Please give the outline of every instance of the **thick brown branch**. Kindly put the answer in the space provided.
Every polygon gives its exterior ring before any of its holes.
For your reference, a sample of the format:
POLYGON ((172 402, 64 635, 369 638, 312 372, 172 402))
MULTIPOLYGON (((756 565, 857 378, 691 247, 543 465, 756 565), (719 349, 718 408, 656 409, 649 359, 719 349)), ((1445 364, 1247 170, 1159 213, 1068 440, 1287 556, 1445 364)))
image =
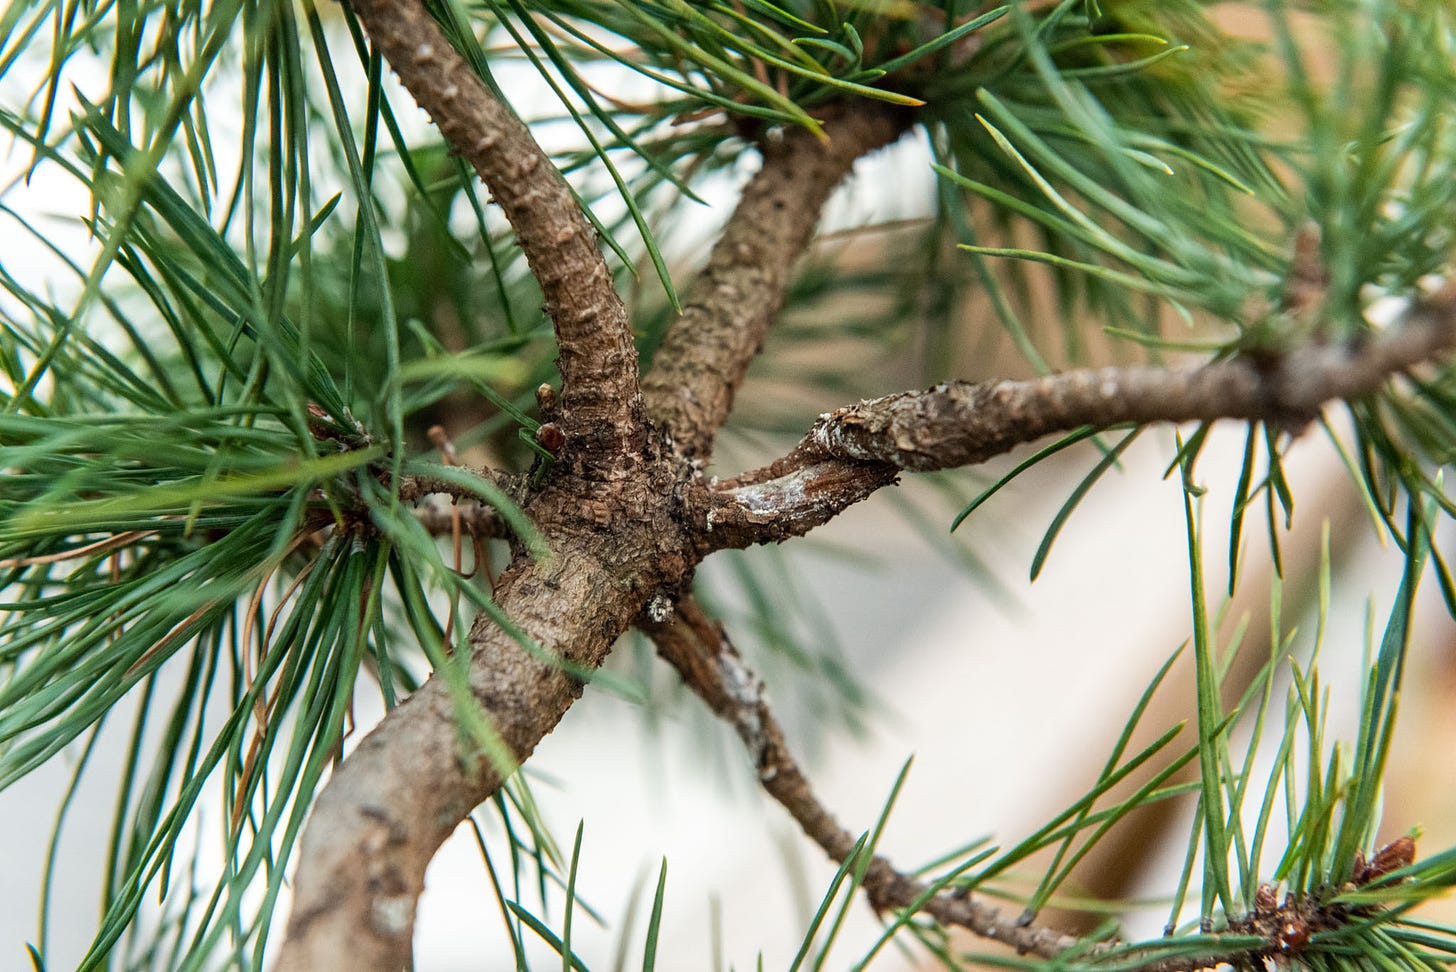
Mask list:
POLYGON ((778 542, 810 532, 884 486, 896 482, 900 470, 891 463, 824 458, 786 467, 782 475, 738 486, 731 484, 693 496, 702 505, 694 510, 695 518, 705 525, 701 541, 705 550, 738 549, 761 543, 778 542))
POLYGON ((637 357, 626 312, 590 227, 562 176, 510 108, 500 102, 448 41, 420 0, 348 0, 377 47, 456 152, 468 160, 485 181, 512 225, 533 273, 544 291, 546 309, 555 326, 563 386, 560 420, 569 434, 592 441, 621 440, 635 425, 640 404, 637 357))
POLYGON ((1049 434, 1079 428, 1228 418, 1265 421, 1296 430, 1315 418, 1326 402, 1372 394, 1393 376, 1443 355, 1456 345, 1456 289, 1450 288, 1413 310, 1402 325, 1349 346, 1316 345, 1264 360, 1241 359, 1191 368, 1138 367, 1072 371, 1027 381, 953 382, 867 401, 823 414, 793 451, 773 464, 722 483, 704 499, 713 547, 736 547, 803 534, 892 480, 898 470, 925 472, 979 463, 1049 434))
MULTIPOLYGON (((461 706, 475 704, 516 764, 526 759, 581 692, 581 682, 522 648, 515 638, 482 616, 472 630, 468 686, 471 698, 457 699, 447 677, 438 674, 392 711, 337 768, 316 801, 298 855, 291 919, 275 972, 305 972, 346 967, 352 972, 397 972, 409 962, 416 901, 431 857, 461 819, 502 784, 502 771, 462 729, 461 706)), ((623 595, 623 578, 587 554, 562 551, 547 568, 520 559, 503 577, 495 595, 499 605, 529 637, 578 665, 595 668, 641 603, 623 595)))
MULTIPOLYGON (((661 656, 676 668, 688 685, 718 715, 733 726, 747 748, 764 789, 787 810, 804 831, 832 859, 842 864, 854 851, 858 838, 838 824, 831 813, 817 800, 808 781, 787 748, 783 734, 764 697, 762 682, 746 667, 721 628, 690 598, 682 599, 674 619, 660 623, 645 620, 642 627, 652 638, 661 656)), ((963 895, 940 893, 927 898, 918 908, 945 926, 960 926, 986 938, 1002 941, 1022 952, 1050 958, 1079 943, 1075 938, 1033 924, 1021 925, 995 908, 963 895)), ((927 885, 896 870, 885 858, 877 856, 866 866, 862 886, 876 911, 909 908, 925 894, 927 885)))
MULTIPOLYGON (((354 972, 397 972, 408 963, 416 902, 430 858, 460 820, 501 785, 505 774, 530 755, 583 689, 579 678, 562 670, 564 661, 578 674, 594 669, 651 599, 668 599, 695 563, 677 498, 690 472, 685 464, 653 447, 661 440, 649 436, 646 447, 619 458, 620 479, 610 483, 557 468, 543 488, 525 493, 521 510, 538 528, 550 552, 536 561, 518 543, 515 558, 492 591, 497 611, 477 618, 469 636, 469 666, 448 665, 394 710, 343 760, 315 801, 298 853, 293 911, 278 967, 281 972, 342 968, 354 972), (482 745, 481 730, 500 740, 497 748, 482 745), (508 617, 510 630, 492 619, 508 617)), ((414 479, 400 484, 406 497, 450 485, 440 480, 414 479)))
POLYGON ((859 157, 896 140, 907 128, 909 116, 876 103, 856 102, 836 107, 824 126, 827 143, 798 128, 771 135, 762 146, 763 166, 749 182, 707 264, 689 292, 683 315, 671 326, 642 385, 651 415, 668 429, 681 453, 691 458, 707 459, 716 433, 726 420, 749 364, 761 348, 771 322, 781 307, 792 267, 808 245, 825 201, 859 157))
POLYGON ((811 452, 843 459, 889 462, 904 470, 928 471, 978 463, 1048 434, 1076 428, 1228 418, 1265 420, 1296 430, 1315 418, 1324 403, 1372 394, 1393 375, 1440 355, 1456 344, 1456 306, 1416 314, 1401 327, 1352 345, 1307 347, 1270 360, 1241 359, 1194 368, 1113 368, 1069 372, 1034 380, 944 384, 923 392, 902 393, 844 408, 821 419, 804 441, 811 452))

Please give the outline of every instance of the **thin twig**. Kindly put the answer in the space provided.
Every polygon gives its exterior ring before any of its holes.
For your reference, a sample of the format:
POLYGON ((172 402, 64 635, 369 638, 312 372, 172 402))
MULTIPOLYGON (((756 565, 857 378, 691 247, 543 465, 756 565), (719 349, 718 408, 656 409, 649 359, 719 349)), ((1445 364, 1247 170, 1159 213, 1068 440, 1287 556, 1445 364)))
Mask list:
POLYGON ((503 539, 509 537, 509 531, 503 519, 494 508, 473 500, 464 500, 445 505, 427 500, 414 511, 415 519, 433 536, 448 536, 452 534, 457 524, 462 532, 476 539, 503 539))
MULTIPOLYGON (((641 627, 653 640, 660 655, 678 671, 687 685, 720 717, 733 727, 747 748, 763 788, 787 810, 808 836, 836 862, 842 863, 856 850, 857 837, 841 826, 816 797, 809 782, 787 748, 783 734, 764 697, 762 682, 747 668, 722 629, 690 596, 678 603, 674 618, 659 623, 645 618, 641 627)), ((1080 943, 1077 938, 1034 924, 1021 924, 998 909, 963 895, 942 892, 927 897, 918 908, 943 925, 963 927, 981 936, 1006 943, 1024 954, 1053 957, 1080 943)), ((872 906, 878 911, 908 909, 925 897, 927 885, 895 869, 884 857, 874 856, 865 869, 862 886, 872 906)))
MULTIPOLYGON (((660 656, 677 670, 685 682, 743 741, 763 788, 794 818, 806 835, 837 863, 844 864, 860 843, 815 796, 808 780, 787 748, 783 733, 767 702, 762 681, 745 665, 720 623, 710 618, 691 596, 684 597, 670 616, 664 611, 639 619, 639 627, 652 639, 660 656)), ((897 870, 886 858, 877 855, 866 865, 861 886, 876 912, 914 908, 946 927, 961 927, 989 940, 1001 942, 1023 953, 1051 959, 1075 949, 1082 954, 1107 953, 1122 944, 1115 941, 1090 942, 1008 915, 963 893, 942 891, 931 895, 926 884, 897 870)), ((1280 952, 1281 925, 1267 937, 1265 946, 1248 947, 1248 929, 1233 930, 1229 948, 1202 956, 1179 956, 1116 966, 1139 972, 1199 972, 1227 962, 1280 952)))
POLYGON ((160 532, 156 530, 134 530, 124 532, 82 546, 48 554, 6 559, 0 559, 0 569, 59 563, 93 554, 123 549, 160 532))
MULTIPOLYGON (((452 481, 421 475, 409 475, 400 477, 398 491, 401 502, 417 504, 414 517, 433 536, 453 536, 458 529, 478 540, 508 538, 511 531, 496 509, 479 501, 477 493, 452 481), (446 506, 435 501, 437 496, 448 496, 452 501, 446 506)), ((485 468, 461 467, 490 482, 510 496, 519 490, 519 483, 509 474, 485 468)))
MULTIPOLYGON (((426 475, 411 474, 399 477, 398 493, 401 503, 416 503, 433 494, 445 494, 460 502, 477 500, 479 493, 456 482, 426 475)), ((519 488, 519 478, 505 472, 483 467, 473 467, 453 464, 492 484, 505 493, 512 494, 519 488)))

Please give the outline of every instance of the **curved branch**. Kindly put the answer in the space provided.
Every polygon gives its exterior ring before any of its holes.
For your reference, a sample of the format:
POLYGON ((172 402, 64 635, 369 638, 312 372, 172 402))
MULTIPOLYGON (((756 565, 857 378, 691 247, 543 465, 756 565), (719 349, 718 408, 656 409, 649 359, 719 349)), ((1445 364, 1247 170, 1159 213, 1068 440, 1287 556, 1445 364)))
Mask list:
POLYGON ((806 534, 881 488, 896 482, 900 471, 894 464, 881 461, 861 461, 832 458, 806 458, 800 463, 797 451, 779 462, 787 463, 781 475, 737 485, 731 482, 692 497, 701 507, 695 518, 704 525, 701 542, 706 552, 723 549, 739 549, 760 543, 778 542, 806 534))
MULTIPOLYGON (((833 860, 843 865, 859 843, 815 796, 803 772, 787 749, 783 734, 766 701, 763 683, 743 662, 724 631, 691 597, 684 597, 672 619, 638 618, 639 627, 653 639, 659 655, 677 670, 685 682, 715 714, 731 725, 746 747, 764 789, 785 808, 803 830, 833 860)), ((1081 953, 1114 951, 1125 943, 1114 941, 1090 942, 1012 917, 963 893, 942 892, 927 896, 928 885, 895 869, 887 859, 875 855, 865 869, 861 885, 875 911, 915 909, 947 927, 956 926, 1015 948, 1018 953, 1053 958, 1074 949, 1081 953)), ((1261 889, 1259 908, 1222 933, 1204 934, 1205 954, 1158 958, 1156 946, 1139 959, 1138 946, 1131 946, 1117 967, 1146 972, 1193 972, 1233 962, 1288 957, 1293 934, 1333 927, 1354 917, 1347 906, 1323 906, 1309 899, 1286 899, 1282 907, 1273 902, 1272 888, 1261 889), (1263 941, 1250 946, 1250 935, 1263 941)), ((1414 857, 1414 843, 1408 836, 1384 848, 1368 866, 1358 857, 1355 875, 1376 881, 1390 863, 1401 867, 1414 857)))
POLYGON ((897 140, 910 124, 909 115, 878 103, 855 102, 837 106, 823 124, 827 142, 800 128, 772 134, 761 147, 763 166, 750 180, 699 278, 693 283, 682 315, 669 329, 642 383, 650 414, 668 429, 679 451, 688 458, 708 459, 714 437, 726 420, 750 362, 760 349, 773 319, 782 305, 792 268, 811 240, 823 205, 859 157, 897 140))
POLYGON ((1441 356, 1456 346, 1456 288, 1449 288, 1413 310, 1401 326, 1346 346, 1316 345, 1263 361, 1246 358, 1189 368, 1130 367, 1072 371, 1028 381, 954 382, 866 401, 822 415, 794 450, 773 464, 722 483, 705 498, 713 549, 775 541, 806 532, 894 479, 896 471, 926 472, 980 463, 1049 434, 1081 428, 1229 418, 1266 421, 1296 431, 1315 418, 1326 402, 1371 395, 1393 376, 1441 356))
POLYGON ((560 420, 570 434, 584 434, 582 441, 600 442, 603 434, 621 441, 639 422, 638 361, 628 317, 590 227, 568 185, 518 117, 501 102, 453 47, 419 0, 349 0, 372 40, 422 108, 428 112, 451 147, 474 166, 511 223, 532 271, 544 291, 546 309, 555 327, 563 385, 560 420))
MULTIPOLYGON (((505 520, 496 509, 480 501, 477 494, 454 482, 426 475, 412 474, 401 477, 398 490, 400 501, 416 505, 415 518, 432 535, 447 535, 460 530, 476 539, 510 539, 511 532, 505 520), (447 507, 432 501, 432 497, 449 496, 451 500, 447 507)), ((509 495, 519 495, 519 483, 511 475, 487 468, 472 468, 471 472, 493 483, 509 495)))
MULTIPOLYGON (((410 960, 416 901, 430 860, 461 819, 499 787, 513 766, 500 766, 468 739, 460 718, 462 707, 477 706, 515 765, 525 760, 580 694, 582 683, 555 664, 523 649, 516 638, 482 616, 472 629, 467 698, 458 697, 448 676, 439 673, 397 707, 337 766, 315 802, 298 852, 291 917, 275 972, 305 972, 346 967, 352 972, 399 972, 410 960)), ((535 644, 551 646, 565 661, 594 669, 641 604, 621 595, 621 577, 582 552, 560 551, 548 567, 519 560, 502 578, 495 597, 501 608, 535 644)))
MULTIPOLYGON (((762 682, 746 667, 720 625, 709 618, 692 598, 684 598, 677 608, 675 619, 663 623, 643 622, 642 627, 653 640, 660 655, 678 671, 687 685, 720 717, 733 726, 747 748, 763 788, 786 809, 804 831, 831 859, 842 864, 853 854, 859 841, 815 797, 811 785, 787 748, 783 734, 764 697, 762 682)), ((963 895, 942 892, 924 899, 927 885, 896 870, 884 857, 874 856, 866 868, 861 885, 876 911, 907 909, 920 902, 919 909, 945 926, 958 926, 1016 948, 1018 952, 1051 958, 1080 943, 1076 938, 1033 924, 1022 924, 993 907, 963 895)))

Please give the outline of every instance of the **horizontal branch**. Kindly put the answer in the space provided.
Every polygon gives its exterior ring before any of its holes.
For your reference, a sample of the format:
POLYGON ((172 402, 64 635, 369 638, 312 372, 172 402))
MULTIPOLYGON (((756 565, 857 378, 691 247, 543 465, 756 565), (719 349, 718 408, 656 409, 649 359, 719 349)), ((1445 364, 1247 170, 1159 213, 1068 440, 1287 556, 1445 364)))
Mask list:
POLYGON ((978 463, 1048 434, 1077 428, 1229 418, 1264 420, 1296 431, 1315 418, 1326 401, 1370 395, 1394 374, 1435 357, 1453 345, 1452 321, 1426 317, 1391 334, 1377 336, 1360 345, 1310 347, 1267 361, 1243 359, 1195 368, 1113 368, 1069 372, 1034 380, 944 384, 923 392, 902 393, 840 410, 817 423, 808 438, 810 450, 834 458, 889 462, 904 470, 930 471, 978 463))
MULTIPOLYGON (((416 505, 415 518, 432 535, 445 535, 459 531, 479 539, 505 539, 510 537, 510 529, 498 510, 478 500, 479 492, 452 481, 426 475, 412 474, 401 477, 398 490, 400 501, 416 505), (449 496, 451 501, 447 506, 434 501, 437 496, 449 496)), ((507 495, 518 495, 520 484, 509 474, 485 468, 472 468, 470 472, 490 482, 507 495)))
POLYGON ((980 463, 1047 435, 1081 428, 1230 418, 1264 421, 1295 432, 1317 417, 1325 403, 1370 395, 1395 375, 1438 358, 1456 346, 1456 287, 1450 287, 1413 309, 1401 325, 1344 345, 1315 345, 1269 357, 1254 357, 1185 368, 1132 367, 1077 370, 1025 381, 952 382, 866 401, 823 414, 792 452, 768 466, 721 483, 706 497, 704 515, 713 548, 738 547, 803 534, 891 481, 899 471, 926 472, 980 463))
POLYGON ((800 127, 771 135, 761 146, 762 168, 751 178, 708 261, 688 293, 682 316, 670 327, 642 384, 650 414, 668 429, 681 455, 705 460, 711 452, 713 439, 728 417, 737 391, 783 302, 793 267, 811 241, 823 204, 861 156, 896 140, 907 128, 910 116, 877 103, 861 101, 838 105, 826 111, 825 142, 800 127))
POLYGON ((450 146, 475 168, 508 218, 545 299, 546 310, 555 327, 563 386, 559 421, 580 441, 601 442, 604 430, 608 439, 619 438, 635 425, 640 402, 637 358, 628 316, 590 227, 567 183, 518 117, 500 100, 452 46, 420 0, 348 0, 374 43, 421 107, 428 112, 450 146))
POLYGON ((1294 430, 1305 426, 1331 400, 1356 398, 1376 392, 1391 376, 1434 358, 1456 345, 1456 303, 1440 312, 1421 311, 1395 330, 1346 345, 1315 345, 1265 360, 1247 358, 1190 368, 1131 367, 1073 371, 1027 381, 951 382, 918 392, 906 392, 860 403, 822 416, 796 451, 806 456, 890 463, 903 470, 924 472, 979 463, 1048 434, 1077 428, 1229 418, 1268 421, 1294 430))
MULTIPOLYGON (((834 861, 843 864, 857 848, 859 838, 841 826, 815 796, 807 778, 789 752, 780 727, 763 696, 763 683, 747 668, 719 624, 711 620, 694 600, 684 597, 671 621, 642 623, 661 656, 678 671, 687 685, 720 717, 732 726, 747 748, 763 788, 786 809, 804 831, 834 861)), ((963 927, 983 937, 1000 941, 1022 952, 1051 958, 1078 944, 1078 939, 1035 924, 1022 924, 993 907, 949 891, 926 897, 927 885, 895 869, 884 857, 874 856, 866 867, 861 885, 875 911, 900 910, 914 906, 943 925, 963 927)))
POLYGON ((433 536, 448 536, 458 531, 464 535, 478 539, 508 539, 511 534, 504 520, 494 508, 480 502, 467 500, 445 505, 426 500, 415 509, 415 519, 433 536))

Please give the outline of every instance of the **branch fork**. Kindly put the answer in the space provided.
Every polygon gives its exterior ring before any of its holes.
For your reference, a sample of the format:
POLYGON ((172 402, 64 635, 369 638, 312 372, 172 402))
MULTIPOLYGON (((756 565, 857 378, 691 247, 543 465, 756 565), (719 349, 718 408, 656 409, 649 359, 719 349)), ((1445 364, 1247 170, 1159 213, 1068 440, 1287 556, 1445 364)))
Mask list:
MULTIPOLYGON (((276 970, 287 972, 346 967, 359 972, 398 972, 410 959, 415 904, 429 860, 460 820, 492 794, 564 715, 583 688, 560 661, 589 669, 601 664, 619 634, 639 623, 700 697, 740 732, 764 785, 833 859, 844 861, 857 843, 816 800, 764 700, 762 683, 744 666, 721 629, 684 595, 698 562, 714 550, 799 536, 908 472, 975 463, 1054 431, 1091 425, 1229 417, 1307 421, 1325 400, 1368 393, 1392 375, 1450 350, 1456 330, 1456 291, 1417 308, 1404 326, 1357 347, 1302 350, 1264 369, 1242 360, 1193 369, 1120 369, 1062 374, 1031 382, 953 383, 861 403, 824 415, 792 452, 768 467, 713 486, 700 471, 784 299, 790 269, 812 235, 821 206, 860 157, 900 138, 914 116, 873 102, 848 102, 823 109, 826 141, 794 128, 763 141, 763 160, 646 375, 641 378, 630 322, 589 224, 564 180, 521 122, 454 50, 420 0, 348 0, 376 46, 452 147, 474 166, 509 219, 541 288, 558 342, 562 389, 549 408, 552 474, 519 489, 523 507, 557 555, 543 563, 519 553, 494 588, 501 624, 482 614, 471 627, 469 666, 462 683, 438 674, 396 708, 341 762, 317 798, 300 846, 293 912, 276 970), (461 740, 461 705, 483 709, 502 749, 490 756, 461 740)), ((936 919, 1047 957, 1079 944, 1074 939, 1010 919, 975 900, 936 893, 876 857, 864 872, 863 887, 878 910, 917 906, 936 919)))

